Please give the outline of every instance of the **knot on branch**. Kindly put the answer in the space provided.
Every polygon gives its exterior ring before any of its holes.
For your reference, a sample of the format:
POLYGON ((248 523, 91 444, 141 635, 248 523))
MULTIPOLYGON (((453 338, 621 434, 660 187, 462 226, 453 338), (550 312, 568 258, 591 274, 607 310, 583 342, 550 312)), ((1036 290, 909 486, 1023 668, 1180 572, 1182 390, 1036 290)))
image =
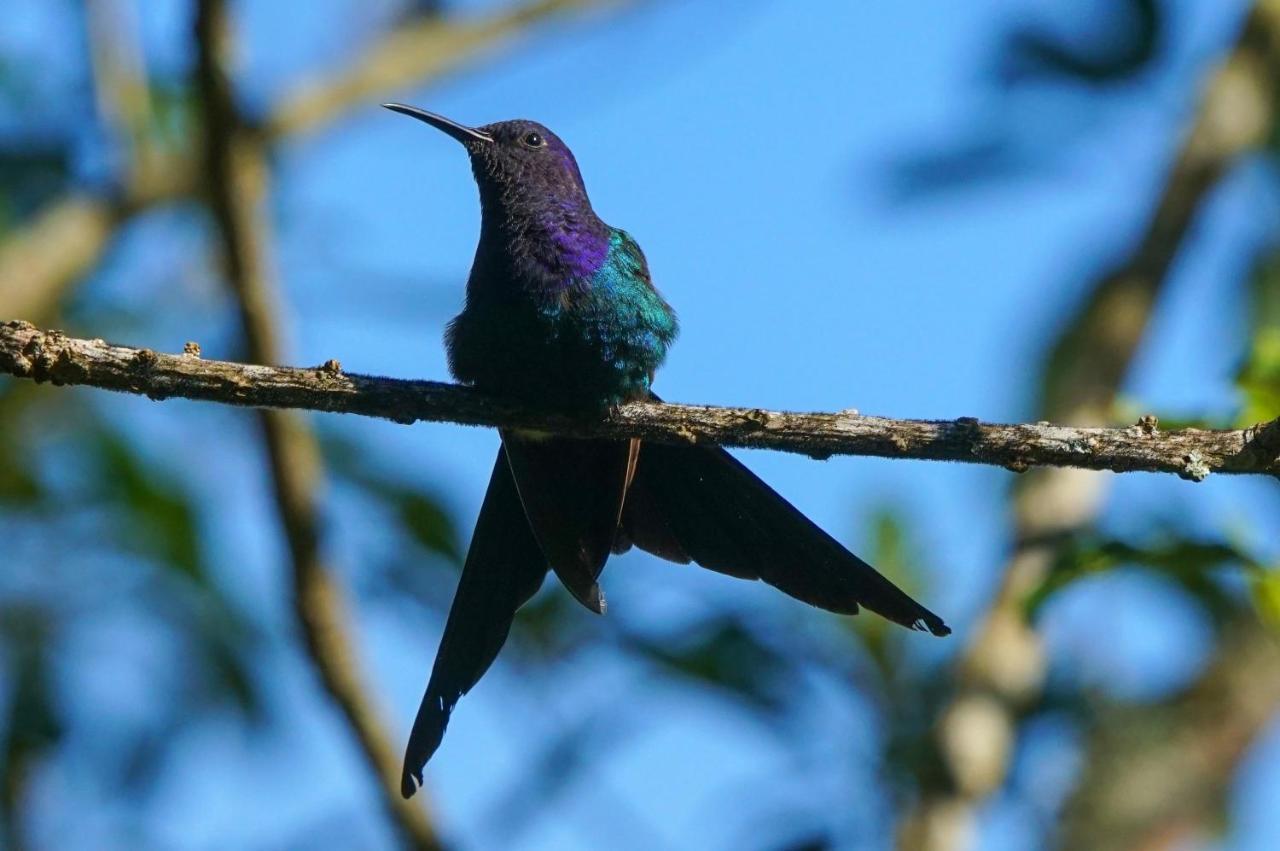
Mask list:
POLYGON ((1206 479, 1211 473, 1211 468, 1202 454, 1197 450, 1193 450, 1183 457, 1184 466, 1179 472, 1179 477, 1196 482, 1200 482, 1206 479))
MULTIPOLYGON (((0 366, 7 372, 17 377, 28 378, 32 377, 32 363, 29 350, 32 341, 15 351, 8 349, 0 350, 0 366)), ((4 323, 2 327, 7 331, 12 329, 18 341, 22 332, 33 332, 35 328, 31 324, 20 320, 13 320, 4 323)))
POLYGON ((1004 463, 1003 465, 1008 471, 1020 474, 1027 472, 1030 468, 1030 463, 1024 458, 1020 456, 1015 456, 1004 463))
POLYGON ((954 439, 965 443, 970 454, 977 455, 980 441, 982 436, 979 418, 964 416, 954 420, 951 429, 954 439))
POLYGON ((692 446, 698 444, 698 436, 696 432, 687 426, 681 425, 676 428, 674 434, 687 445, 692 446))
POLYGON ((138 349, 129 365, 129 369, 133 374, 136 387, 150 399, 154 401, 163 401, 169 398, 170 394, 161 390, 159 384, 152 380, 152 373, 160 359, 156 352, 148 348, 138 349))
POLYGON ((1280 417, 1269 422, 1257 424, 1246 430, 1246 447, 1258 461, 1268 465, 1280 459, 1280 417))
POLYGON ((55 385, 76 384, 83 382, 89 375, 88 369, 74 359, 70 350, 65 344, 67 338, 63 332, 56 330, 38 332, 27 322, 6 323, 7 327, 35 332, 11 361, 12 373, 30 378, 38 383, 49 382, 55 385))

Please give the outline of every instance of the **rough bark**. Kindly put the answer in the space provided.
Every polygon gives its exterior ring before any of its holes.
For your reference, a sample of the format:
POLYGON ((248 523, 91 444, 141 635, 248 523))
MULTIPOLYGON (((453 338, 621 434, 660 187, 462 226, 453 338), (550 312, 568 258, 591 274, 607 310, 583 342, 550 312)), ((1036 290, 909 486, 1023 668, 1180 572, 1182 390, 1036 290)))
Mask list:
POLYGON ((1233 430, 1182 429, 1162 432, 1153 417, 1126 428, 1068 427, 1047 423, 995 424, 964 417, 945 421, 889 419, 850 412, 800 413, 700 405, 641 403, 627 405, 596 418, 572 418, 510 404, 458 385, 344 373, 336 360, 314 368, 276 367, 202 359, 194 354, 174 355, 67 336, 15 321, 0 324, 0 371, 19 377, 65 385, 83 385, 147 396, 155 400, 185 398, 267 409, 299 409, 370 416, 407 424, 420 421, 534 429, 582 437, 636 437, 676 445, 708 444, 787 451, 822 458, 840 454, 998 465, 1019 472, 1035 466, 1069 467, 1093 470, 1164 472, 1199 481, 1212 473, 1280 475, 1280 421, 1233 430))

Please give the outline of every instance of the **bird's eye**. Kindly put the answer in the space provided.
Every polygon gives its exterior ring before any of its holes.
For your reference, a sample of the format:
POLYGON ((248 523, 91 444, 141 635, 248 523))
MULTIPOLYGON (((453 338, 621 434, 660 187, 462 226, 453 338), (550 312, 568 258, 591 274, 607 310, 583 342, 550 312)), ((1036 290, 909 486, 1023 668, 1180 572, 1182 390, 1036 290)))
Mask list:
POLYGON ((522 137, 521 141, 526 147, 533 148, 539 148, 545 146, 545 140, 538 132, 529 132, 522 137))

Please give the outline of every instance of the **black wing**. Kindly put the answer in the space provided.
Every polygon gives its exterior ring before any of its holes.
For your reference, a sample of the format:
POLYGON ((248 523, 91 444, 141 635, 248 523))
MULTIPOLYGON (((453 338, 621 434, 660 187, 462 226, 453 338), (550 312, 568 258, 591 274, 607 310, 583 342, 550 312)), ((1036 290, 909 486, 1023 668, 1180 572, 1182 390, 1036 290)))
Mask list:
POLYGON ((616 535, 628 481, 634 466, 638 441, 581 440, 503 430, 501 435, 525 514, 545 557, 570 592, 590 610, 603 614, 605 602, 597 582, 616 535))
POLYGON ((800 600, 834 612, 853 614, 862 606, 904 626, 946 636, 951 631, 944 622, 831 537, 723 449, 708 447, 677 447, 644 442, 623 513, 617 547, 620 552, 631 543, 660 557, 679 562, 693 561, 706 568, 741 578, 759 579, 800 600))
POLYGON ((408 799, 422 782, 422 769, 439 746, 457 700, 471 689, 491 665, 506 640, 515 612, 538 590, 549 567, 531 531, 515 487, 505 451, 500 448, 424 698, 415 719, 406 749, 401 793, 408 799))

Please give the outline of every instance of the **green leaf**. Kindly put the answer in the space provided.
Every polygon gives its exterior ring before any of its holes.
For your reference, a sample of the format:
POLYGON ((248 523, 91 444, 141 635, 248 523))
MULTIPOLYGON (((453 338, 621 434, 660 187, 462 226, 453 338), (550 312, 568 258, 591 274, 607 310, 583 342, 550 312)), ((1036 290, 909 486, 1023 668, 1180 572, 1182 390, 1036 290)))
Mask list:
POLYGON ((1250 582, 1252 600, 1260 618, 1266 626, 1280 635, 1280 567, 1267 570, 1258 570, 1254 572, 1250 582))
POLYGON ((1280 328, 1265 328, 1256 332, 1246 361, 1237 378, 1237 384, 1243 394, 1244 405, 1240 415, 1240 425, 1246 426, 1269 421, 1280 416, 1280 328))
POLYGON ((591 636, 581 616, 580 606, 561 586, 553 574, 545 581, 543 590, 521 608, 513 624, 512 635, 516 642, 512 658, 543 663, 564 658, 591 636), (548 583, 554 587, 545 588, 548 583))
POLYGON ((265 704, 252 673, 250 662, 262 640, 260 632, 221 594, 208 590, 197 603, 197 610, 187 623, 179 626, 189 632, 189 638, 201 659, 200 671, 192 675, 203 682, 205 692, 214 698, 227 699, 250 720, 262 720, 265 713, 265 704))
POLYGON ((144 557, 178 584, 162 584, 154 588, 156 601, 149 607, 164 618, 191 648, 187 681, 205 700, 226 698, 248 716, 258 717, 263 705, 252 678, 249 662, 261 636, 211 578, 200 544, 198 509, 194 495, 163 467, 142 455, 127 439, 98 424, 88 445, 97 477, 91 488, 100 505, 115 509, 120 516, 109 521, 116 548, 144 557))
POLYGON ((1009 37, 999 74, 1006 83, 1021 82, 1028 78, 1059 78, 1079 84, 1103 85, 1123 82, 1148 69, 1157 56, 1157 50, 1166 27, 1165 17, 1157 0, 1129 0, 1107 4, 1113 14, 1099 16, 1103 25, 1069 42, 1057 35, 1028 27, 1019 28, 1009 37))
POLYGON ((19 456, 16 451, 19 447, 5 443, 0 443, 0 505, 8 507, 21 507, 34 505, 39 502, 42 496, 42 489, 38 480, 29 466, 25 456, 19 456))
POLYGON ((387 487, 381 494, 383 499, 391 503, 402 526, 414 542, 429 552, 440 555, 456 564, 461 564, 463 555, 457 539, 456 529, 451 518, 435 499, 421 492, 406 488, 387 487))
POLYGON ((154 79, 149 80, 150 116, 153 125, 145 129, 158 141, 168 148, 178 148, 190 139, 192 127, 198 124, 199 105, 197 94, 186 81, 178 82, 154 79))
POLYGON ((53 613, 46 609, 23 604, 11 604, 0 608, 0 648, 7 651, 7 668, 10 675, 7 718, 0 728, 4 736, 0 751, 3 755, 4 785, 16 782, 29 762, 57 743, 62 736, 63 727, 54 706, 49 649, 56 623, 53 613))
MULTIPOLYGON (((920 589, 920 567, 924 559, 913 543, 918 538, 900 510, 886 505, 874 510, 870 518, 870 536, 867 546, 863 548, 869 562, 883 575, 911 596, 918 597, 920 589)), ((840 624, 856 635, 877 666, 882 677, 888 680, 900 674, 899 656, 904 646, 904 640, 908 633, 885 619, 877 616, 859 616, 851 618, 841 617, 840 624)))
POLYGON ((326 461, 334 475, 359 488, 390 510, 409 539, 429 553, 441 556, 455 566, 461 566, 464 555, 454 521, 437 496, 399 481, 374 469, 372 464, 354 443, 330 432, 321 434, 322 448, 326 461))
POLYGON ((1122 395, 1117 398, 1113 406, 1113 420, 1119 423, 1135 423, 1144 416, 1155 416, 1160 431, 1173 431, 1192 428, 1207 430, 1236 428, 1237 415, 1235 411, 1199 414, 1184 412, 1170 413, 1153 410, 1150 406, 1134 398, 1122 395))
POLYGON ((24 415, 35 398, 30 392, 30 382, 15 382, 0 389, 0 506, 15 508, 33 508, 46 495, 35 470, 35 459, 26 431, 22 426, 24 415))
POLYGON ((11 224, 24 220, 38 210, 48 201, 66 190, 70 173, 71 147, 60 140, 36 143, 19 148, 0 148, 0 187, 4 187, 3 204, 4 216, 11 224))
POLYGON ((116 527, 116 540, 121 549, 137 553, 154 560, 157 564, 175 569, 197 584, 207 584, 207 574, 200 551, 195 509, 190 495, 169 475, 148 462, 124 439, 106 428, 97 431, 91 446, 98 475, 96 485, 99 497, 117 506, 124 513, 123 522, 116 527))
POLYGON ((1026 600, 1027 617, 1034 618, 1053 595, 1083 578, 1125 566, 1147 567, 1174 580, 1190 593, 1214 616, 1227 617, 1236 606, 1227 593, 1212 576, 1212 570, 1233 565, 1253 569, 1258 564, 1251 555, 1232 544, 1219 541, 1198 541, 1166 532, 1147 543, 1138 545, 1118 539, 1102 537, 1090 532, 1082 532, 1063 541, 1053 568, 1046 579, 1026 600))
POLYGON ((1249 314, 1252 324, 1252 331, 1248 354, 1237 376, 1237 384, 1242 393, 1243 405, 1240 415, 1240 425, 1245 426, 1280 418, 1280 252, 1265 259, 1257 268, 1253 281, 1249 314))

